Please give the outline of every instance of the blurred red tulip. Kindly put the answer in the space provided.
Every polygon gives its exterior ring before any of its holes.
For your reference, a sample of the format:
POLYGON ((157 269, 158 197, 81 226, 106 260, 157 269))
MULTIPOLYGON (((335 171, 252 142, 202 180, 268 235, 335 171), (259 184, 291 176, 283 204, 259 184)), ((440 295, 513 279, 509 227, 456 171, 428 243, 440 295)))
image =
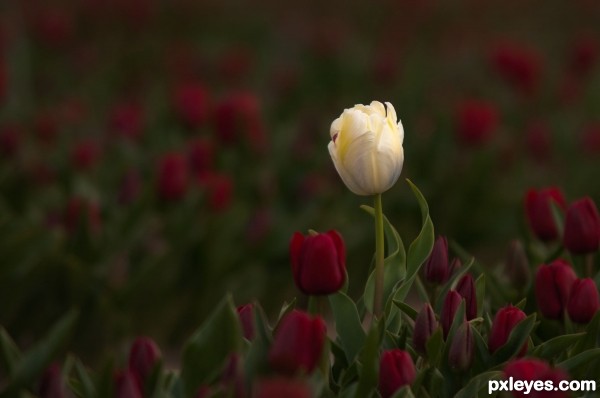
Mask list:
POLYGON ((136 140, 140 139, 143 133, 144 125, 144 111, 140 104, 129 101, 125 101, 114 106, 110 112, 109 121, 109 126, 112 131, 121 136, 132 140, 136 140))
POLYGON ((415 320, 413 335, 413 343, 417 351, 423 355, 427 355, 427 342, 439 325, 437 321, 431 305, 429 303, 425 303, 423 307, 419 312, 415 320))
MULTIPOLYGON (((488 348, 491 354, 495 352, 507 342, 510 334, 517 324, 528 317, 523 311, 518 308, 511 305, 509 305, 498 310, 493 321, 488 339, 488 348)), ((529 344, 525 343, 518 355, 522 356, 526 354, 528 345, 529 344)))
POLYGON ((101 153, 100 147, 96 141, 91 139, 86 139, 76 143, 71 152, 71 159, 74 167, 78 170, 84 171, 92 169, 99 161, 101 153))
POLYGON ((416 377, 416 372, 413 361, 409 353, 403 350, 397 349, 384 351, 381 356, 379 368, 379 388, 382 398, 390 398, 397 390, 406 385, 411 385, 414 381, 416 377))
POLYGON ((499 122, 499 114, 495 106, 488 102, 476 100, 469 100, 460 104, 458 108, 456 132, 461 142, 469 145, 476 146, 484 144, 490 141, 498 126, 499 122))
POLYGON ((578 323, 584 324, 589 322, 600 309, 600 301, 598 289, 593 279, 589 278, 582 279, 577 279, 573 284, 567 307, 567 311, 571 320, 578 323))
POLYGON ((163 200, 172 201, 180 200, 185 194, 188 188, 188 172, 186 159, 179 153, 175 152, 170 152, 163 156, 159 161, 158 165, 157 190, 159 195, 163 200))
POLYGON ((535 161, 542 162, 547 160, 550 158, 552 149, 551 134, 549 127, 545 122, 538 120, 531 121, 526 127, 525 132, 526 148, 528 153, 535 161))
MULTIPOLYGON (((554 386, 558 386, 561 380, 568 380, 568 375, 562 370, 558 368, 552 368, 545 362, 539 359, 530 358, 524 358, 511 361, 504 368, 504 375, 507 380, 511 378, 515 380, 528 381, 551 381, 554 386)), ((555 398, 566 398, 570 396, 569 392, 555 390, 547 391, 536 391, 535 394, 527 394, 525 390, 518 391, 515 389, 510 393, 516 398, 540 397, 555 398)))
POLYGON ((214 116, 215 128, 219 141, 225 145, 233 145, 242 142, 246 142, 253 149, 258 152, 263 152, 266 148, 267 143, 266 139, 264 123, 260 114, 260 105, 258 99, 253 93, 245 92, 236 92, 230 94, 216 105, 214 116))
POLYGON ((208 205, 211 210, 215 212, 221 212, 226 211, 230 207, 233 200, 233 194, 234 186, 231 178, 228 174, 213 172, 209 172, 207 173, 202 173, 199 178, 200 184, 206 188, 208 205))
POLYGON ((547 265, 543 264, 538 268, 535 279, 535 292, 538 308, 545 317, 551 319, 561 320, 568 301, 573 283, 577 278, 570 264, 562 259, 558 259, 547 265))
POLYGON ((540 84, 542 68, 542 61, 540 55, 532 49, 515 42, 504 42, 496 45, 492 50, 490 56, 490 61, 494 70, 509 84, 523 95, 532 95, 536 93, 540 84))
POLYGON ((159 348, 155 342, 151 338, 142 336, 135 339, 131 346, 129 356, 129 370, 139 381, 140 385, 144 385, 154 369, 161 359, 161 353, 159 348))
POLYGON ((566 249, 570 252, 577 255, 592 253, 596 252, 600 246, 600 216, 593 200, 589 197, 585 197, 570 204, 567 210, 565 220, 563 243, 566 249))
POLYGON ((11 158, 16 156, 19 151, 21 145, 21 141, 22 133, 21 128, 15 125, 5 125, 0 128, 0 152, 3 157, 11 158))
POLYGON ((559 233, 554 220, 551 209, 551 201, 560 208, 566 209, 566 202, 562 193, 558 187, 549 187, 538 191, 531 189, 526 193, 525 200, 525 215, 530 226, 537 238, 543 241, 551 241, 559 238, 559 233))
POLYGON ((577 76, 588 76, 597 63, 600 55, 600 44, 597 38, 591 35, 577 37, 569 47, 570 52, 568 62, 570 71, 577 76))
POLYGON ((246 339, 251 340, 254 338, 254 304, 250 303, 237 307, 237 312, 242 326, 243 334, 246 339))
POLYGON ((424 277, 426 281, 432 284, 441 284, 445 283, 449 276, 448 249, 447 238, 439 235, 435 242, 431 252, 423 267, 424 277))
POLYGON ((116 372, 114 379, 115 390, 114 395, 115 398, 143 398, 142 389, 138 379, 132 371, 128 370, 116 372))
POLYGON ((188 147, 188 159, 191 172, 197 176, 204 174, 212 170, 214 161, 214 146, 211 141, 201 138, 189 142, 188 147))
POLYGON ((63 46, 73 38, 75 33, 75 26, 73 18, 66 8, 52 7, 50 6, 42 7, 34 11, 33 20, 33 28, 36 39, 41 43, 47 46, 55 48, 63 46))
POLYGON ((175 114, 184 125, 191 129, 198 129, 202 127, 208 119, 209 113, 209 95, 204 85, 198 82, 189 81, 181 84, 175 88, 173 100, 175 114))
POLYGON ((39 398, 66 398, 67 396, 65 381, 61 373, 61 368, 60 364, 55 362, 50 365, 44 372, 41 379, 39 387, 39 398))
POLYGON ((456 313, 458 309, 463 298, 454 290, 450 290, 447 294, 444 301, 442 310, 441 312, 440 321, 442 325, 444 336, 446 339, 454 321, 456 313))
POLYGON ((455 289, 461 296, 465 300, 466 308, 465 306, 466 311, 465 314, 468 321, 477 317, 477 300, 475 287, 473 277, 469 274, 465 274, 458 282, 455 289))

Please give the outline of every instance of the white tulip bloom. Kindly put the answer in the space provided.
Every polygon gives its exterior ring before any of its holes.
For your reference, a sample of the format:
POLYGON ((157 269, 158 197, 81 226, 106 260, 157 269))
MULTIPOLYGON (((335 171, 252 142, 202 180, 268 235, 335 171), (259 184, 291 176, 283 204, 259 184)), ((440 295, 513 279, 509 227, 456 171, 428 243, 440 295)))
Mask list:
POLYGON ((404 132, 401 122, 397 121, 397 117, 394 107, 386 101, 386 109, 379 101, 373 101, 369 106, 361 105, 356 105, 352 108, 344 110, 340 116, 332 122, 330 132, 332 141, 328 145, 329 152, 339 175, 348 188, 357 195, 372 195, 385 192, 395 184, 401 173, 404 160, 403 144, 404 132))

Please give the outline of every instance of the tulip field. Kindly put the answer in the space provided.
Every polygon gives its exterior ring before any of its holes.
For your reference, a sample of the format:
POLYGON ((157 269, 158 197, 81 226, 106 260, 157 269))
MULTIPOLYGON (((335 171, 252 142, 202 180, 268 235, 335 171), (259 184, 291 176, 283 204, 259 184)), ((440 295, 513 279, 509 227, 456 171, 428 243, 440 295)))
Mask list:
POLYGON ((600 3, 590 0, 565 2, 532 0, 365 2, 256 2, 173 0, 7 0, 0 3, 0 398, 343 398, 600 397, 600 33, 600 3))

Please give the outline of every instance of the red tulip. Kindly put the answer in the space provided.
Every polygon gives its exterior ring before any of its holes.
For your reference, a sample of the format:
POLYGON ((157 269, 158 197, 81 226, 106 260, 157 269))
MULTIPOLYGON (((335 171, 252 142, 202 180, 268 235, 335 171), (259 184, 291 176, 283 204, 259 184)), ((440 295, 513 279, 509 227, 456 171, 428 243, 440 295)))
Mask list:
POLYGON ((97 142, 91 139, 87 139, 79 142, 74 146, 72 150, 71 155, 72 162, 75 168, 79 170, 88 170, 94 167, 97 163, 100 158, 101 152, 100 148, 97 142))
POLYGON ((552 319, 562 319, 563 314, 567 304, 573 283, 577 278, 570 264, 564 260, 558 259, 548 265, 541 265, 537 271, 535 281, 535 292, 536 298, 540 312, 546 317, 552 319))
POLYGON ((128 370, 118 372, 115 376, 115 391, 114 398, 143 398, 142 389, 138 379, 132 371, 128 370))
POLYGON ((237 307, 237 312, 242 326, 243 334, 246 339, 251 340, 254 338, 254 304, 251 303, 237 307))
POLYGON ((566 202, 562 193, 557 187, 550 187, 538 191, 531 189, 527 192, 525 199, 525 208, 527 220, 535 235, 542 241, 551 241, 556 239, 560 236, 551 211, 550 203, 553 202, 562 209, 566 208, 566 202))
POLYGON ((53 363, 45 370, 43 374, 40 382, 39 391, 39 398, 65 398, 67 397, 66 393, 65 382, 62 376, 61 371, 61 366, 57 363, 53 363))
POLYGON ((472 100, 466 101, 459 105, 457 117, 457 130, 458 137, 463 143, 476 146, 488 142, 497 128, 499 123, 499 115, 496 108, 493 104, 483 101, 472 100))
POLYGON ((455 289, 461 296, 465 300, 466 308, 465 306, 466 311, 465 314, 468 320, 474 319, 477 315, 477 300, 475 287, 473 277, 469 274, 465 274, 459 281, 455 289))
POLYGON ((210 141, 203 139, 197 139, 189 143, 188 148, 188 159, 191 172, 195 175, 201 175, 210 171, 213 167, 214 147, 210 141))
POLYGON ((440 317, 444 335, 446 339, 450 330, 455 317, 457 311, 463 298, 454 290, 450 290, 447 294, 444 301, 442 311, 440 317))
POLYGON ((600 245, 600 216, 595 204, 588 196, 574 202, 568 207, 566 215, 563 242, 566 249, 575 254, 585 254, 597 252, 600 245))
POLYGON ((448 354, 448 362, 451 368, 458 371, 462 371, 468 369, 473 361, 474 349, 474 341, 472 331, 469 323, 465 320, 461 326, 456 331, 451 342, 448 354))
POLYGON ((200 179, 202 183, 206 188, 208 197, 208 204, 212 211, 217 212, 223 212, 229 208, 233 199, 233 190, 234 188, 232 179, 229 175, 222 173, 209 172, 201 175, 200 179))
POLYGON ((517 43, 504 42, 497 45, 491 52, 490 60, 495 71, 510 85, 524 95, 532 95, 538 90, 541 74, 541 59, 539 55, 531 49, 523 46, 517 43))
POLYGON ((129 371, 134 374, 142 385, 144 384, 157 364, 158 364, 161 359, 161 353, 159 348, 153 340, 147 337, 138 337, 132 344, 129 355, 129 371))
POLYGON ((158 167, 158 193, 163 200, 173 201, 181 199, 187 191, 188 185, 188 176, 187 163, 184 157, 180 154, 175 152, 170 152, 160 159, 158 167))
POLYGON ((408 352, 398 349, 388 350, 383 352, 380 360, 379 375, 379 390, 383 398, 389 398, 399 389, 404 386, 412 384, 416 376, 416 372, 413 361, 408 352))
POLYGON ((581 36, 574 41, 570 47, 569 64, 570 71, 577 76, 588 76, 595 66, 596 66, 597 62, 600 57, 600 44, 594 36, 581 36))
MULTIPOLYGON (((532 381, 551 381, 556 388, 562 380, 568 380, 567 374, 560 369, 556 368, 552 369, 547 363, 539 359, 524 359, 515 360, 510 362, 505 366, 504 371, 505 378, 509 381, 511 377, 514 381, 520 380, 529 382, 532 381)), ((537 397, 560 398, 565 398, 570 396, 568 392, 555 390, 553 391, 540 391, 533 394, 526 394, 524 390, 520 391, 514 390, 510 393, 517 398, 537 397)))
MULTIPOLYGON (((517 324, 528 317, 523 311, 516 307, 510 305, 502 308, 496 313, 490 332, 488 339, 488 346, 490 353, 494 353, 508 341, 510 334, 517 324)), ((523 356, 527 351, 527 343, 525 343, 518 356, 523 356)))
POLYGON ((571 320, 575 322, 584 324, 589 322, 600 308, 600 300, 597 286, 591 278, 587 278, 583 279, 576 279, 572 286, 571 292, 567 306, 567 311, 571 320))
POLYGON ((413 343, 417 351, 423 355, 427 355, 426 345, 429 339, 438 326, 438 323, 432 308, 430 304, 427 302, 419 312, 416 319, 413 334, 413 343))
POLYGON ((312 318, 307 314, 298 310, 294 310, 285 316, 280 322, 274 336, 274 340, 268 355, 268 361, 272 369, 278 372, 286 374, 293 374, 299 372, 311 373, 316 367, 322 355, 326 334, 326 327, 323 319, 319 316, 312 318))
POLYGON ((298 288, 304 293, 310 295, 326 295, 334 293, 343 286, 345 279, 345 243, 338 232, 332 230, 321 234, 305 236, 298 232, 293 235, 290 244, 290 255, 294 280, 298 288))
POLYGON ((115 105, 111 111, 109 124, 112 131, 123 137, 133 140, 137 140, 141 138, 144 128, 143 109, 139 103, 127 101, 115 105))
POLYGON ((231 145, 239 143, 243 138, 256 152, 263 152, 266 148, 266 138, 264 124, 260 112, 260 105, 258 99, 253 93, 243 92, 237 92, 230 95, 217 104, 214 117, 215 127, 219 141, 225 145, 231 145))
POLYGON ((443 284, 447 280, 449 275, 448 252, 448 246, 446 237, 440 235, 435 242, 431 253, 423 266, 424 272, 424 277, 427 282, 434 284, 443 284))
POLYGON ((203 126, 208 119, 209 111, 209 96, 207 91, 203 85, 197 82, 186 82, 177 87, 174 94, 174 110, 177 116, 188 128, 197 129, 203 126))

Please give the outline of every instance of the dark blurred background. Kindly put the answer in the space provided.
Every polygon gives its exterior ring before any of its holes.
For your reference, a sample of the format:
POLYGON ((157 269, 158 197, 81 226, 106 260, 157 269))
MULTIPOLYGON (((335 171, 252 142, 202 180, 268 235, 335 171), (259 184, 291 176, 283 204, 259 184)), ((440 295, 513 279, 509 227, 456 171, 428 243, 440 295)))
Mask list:
POLYGON ((419 231, 420 213, 404 177, 416 183, 428 199, 437 234, 447 235, 492 268, 502 261, 510 238, 530 234, 522 219, 522 200, 527 189, 556 185, 571 200, 587 194, 599 202, 598 168, 600 149, 600 3, 593 1, 483 1, 278 2, 118 0, 12 1, 0 2, 0 322, 22 347, 36 340, 54 320, 75 306, 82 314, 70 348, 89 362, 101 358, 107 347, 113 347, 138 334, 150 335, 165 345, 177 348, 228 290, 239 305, 258 298, 269 313, 276 313, 283 300, 301 296, 292 283, 287 250, 293 231, 338 229, 347 243, 351 294, 358 296, 373 254, 372 219, 358 207, 371 199, 355 196, 340 182, 328 154, 329 125, 347 107, 376 100, 392 102, 405 128, 405 165, 400 182, 384 195, 384 210, 408 244, 419 231))

